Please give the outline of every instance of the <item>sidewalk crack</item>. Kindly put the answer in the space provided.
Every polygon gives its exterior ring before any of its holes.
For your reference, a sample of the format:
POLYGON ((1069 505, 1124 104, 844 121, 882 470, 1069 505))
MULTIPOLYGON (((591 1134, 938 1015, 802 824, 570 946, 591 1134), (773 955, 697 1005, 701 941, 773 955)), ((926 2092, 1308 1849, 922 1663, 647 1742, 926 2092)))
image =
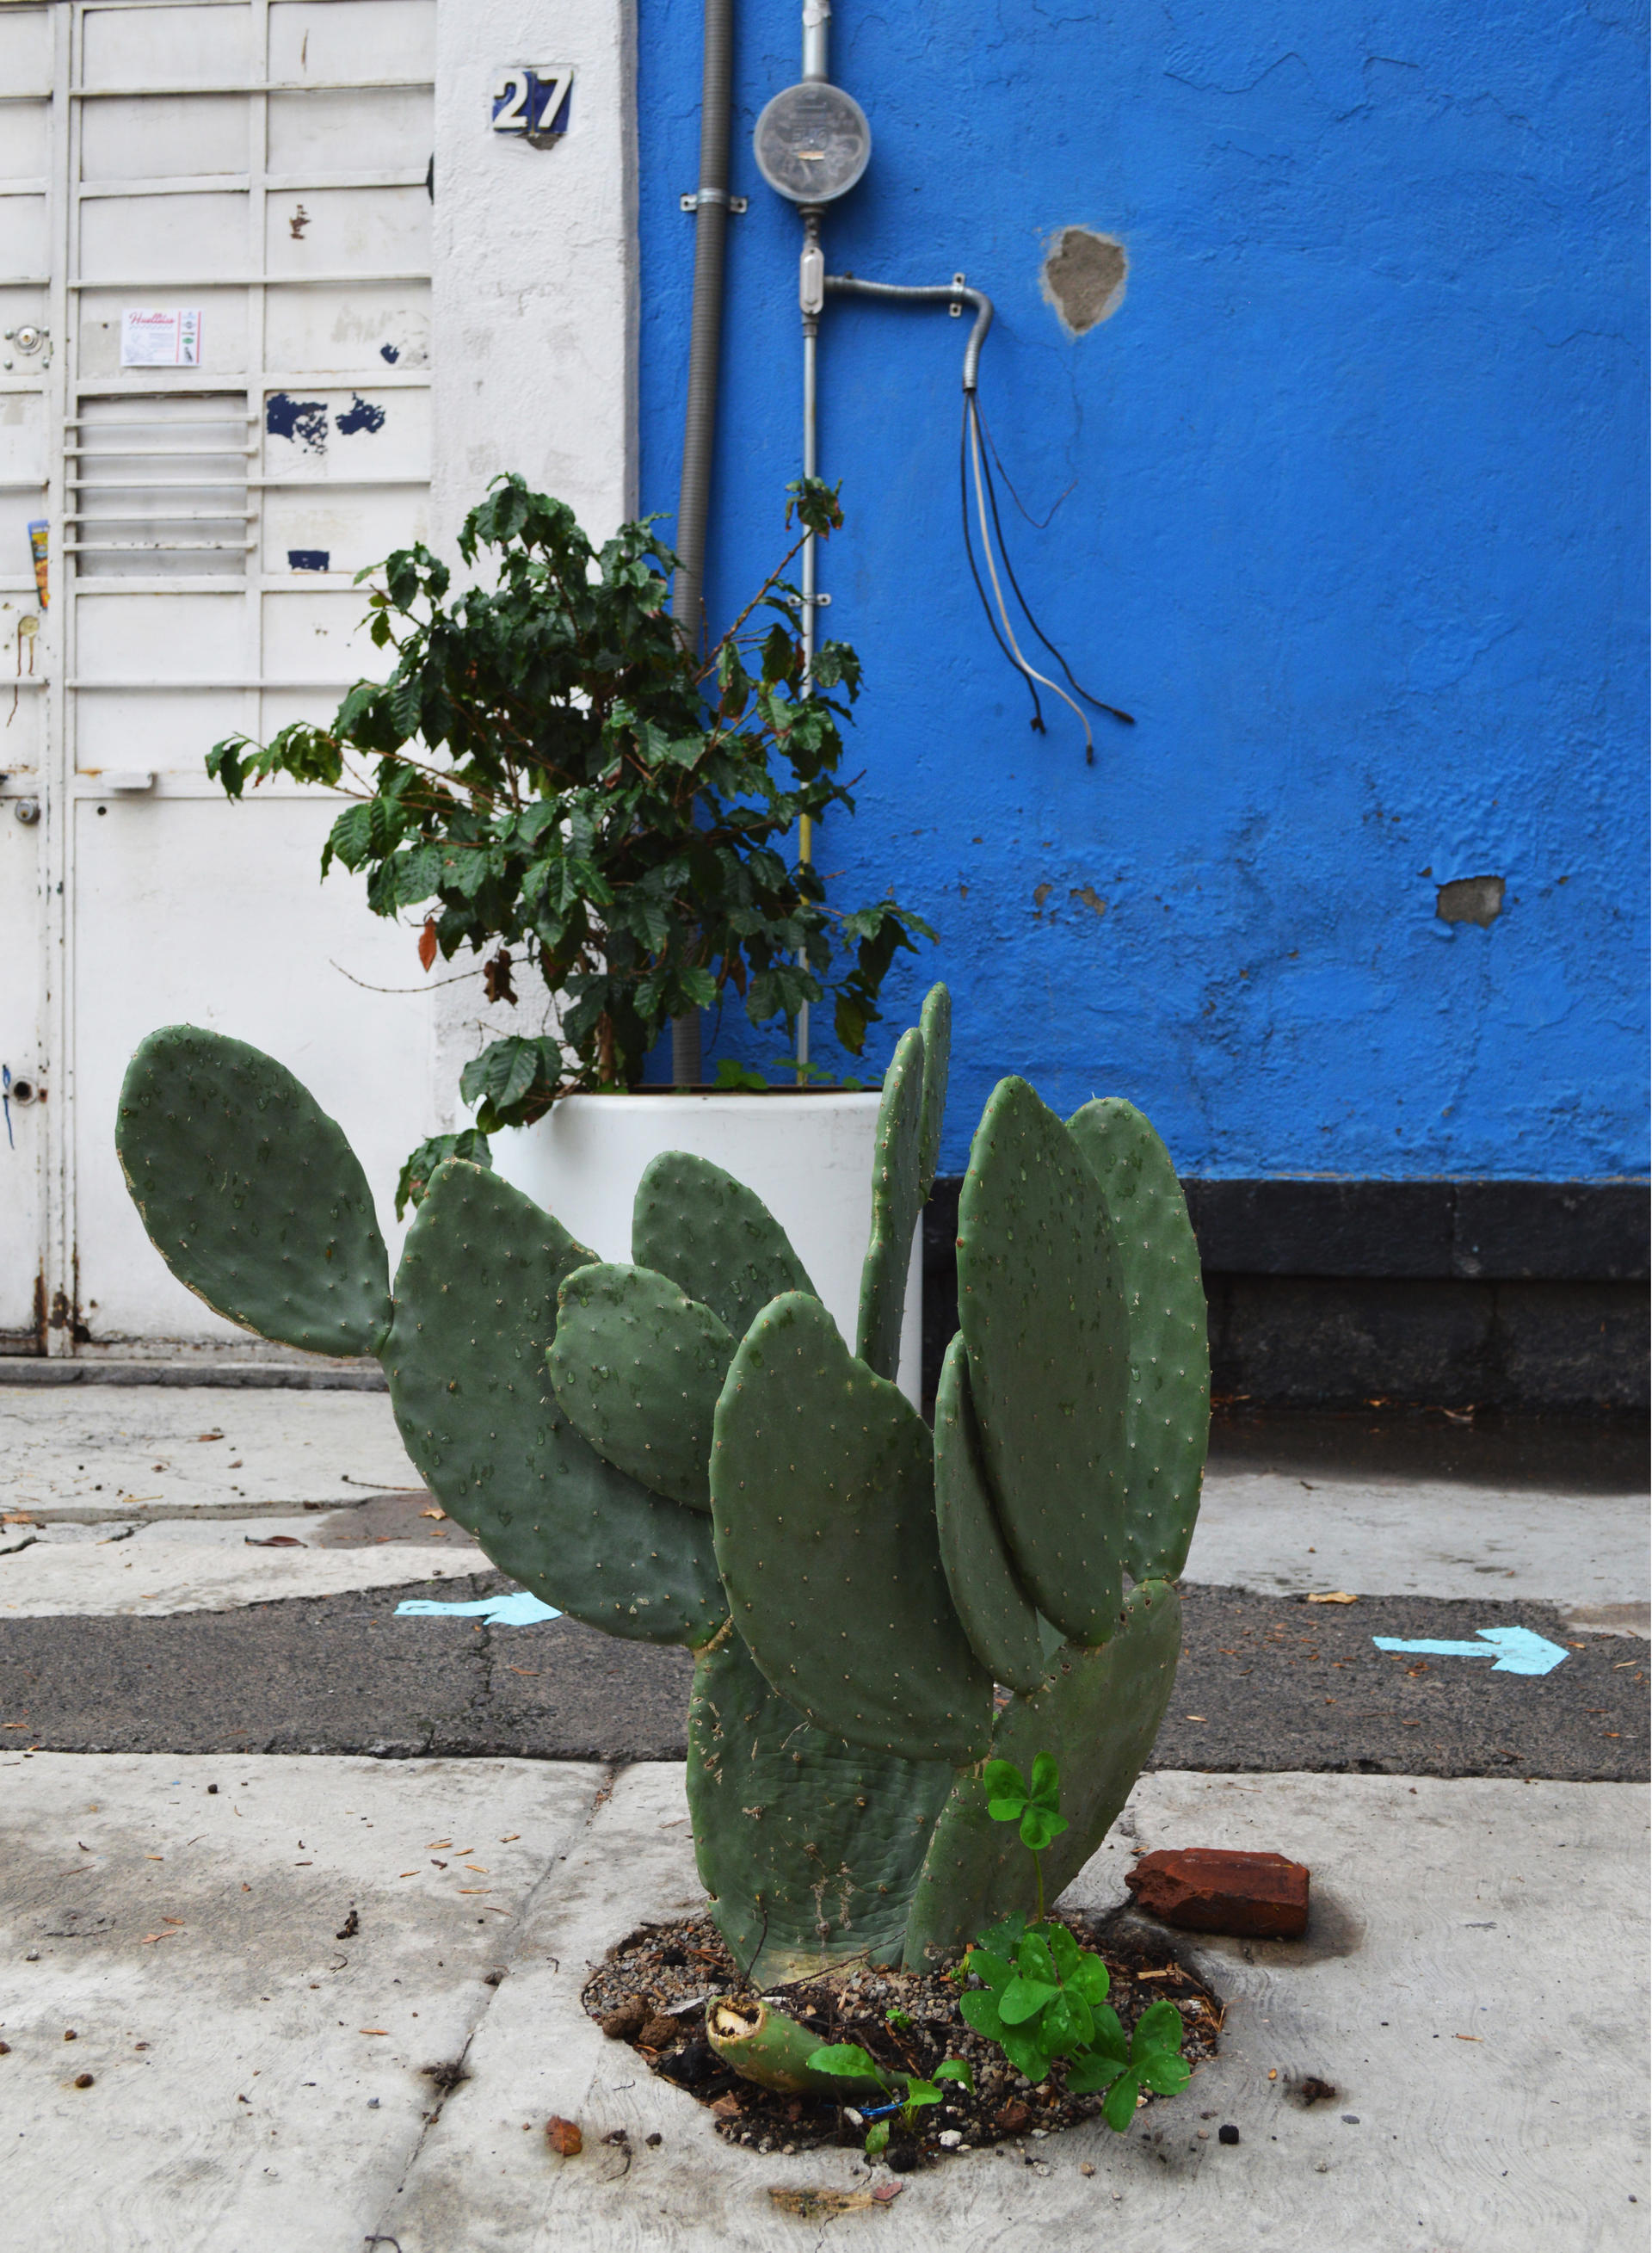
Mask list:
POLYGON ((426 2143, 440 2120, 452 2095, 471 2078, 466 2069, 471 2047, 511 1968, 513 1943, 530 1922, 540 1900, 580 1839, 588 1834, 600 1809, 610 1800, 629 1761, 603 1762, 599 1780, 579 1829, 566 1835, 561 1852, 554 1852, 547 1864, 526 1893, 517 1913, 498 1932, 502 1970, 484 1978, 484 1996, 477 2007, 457 2060, 422 2069, 430 2076, 435 2094, 432 2107, 423 2113, 420 2131, 385 2208, 365 2243, 395 2243, 386 2227, 415 2173, 426 2143))

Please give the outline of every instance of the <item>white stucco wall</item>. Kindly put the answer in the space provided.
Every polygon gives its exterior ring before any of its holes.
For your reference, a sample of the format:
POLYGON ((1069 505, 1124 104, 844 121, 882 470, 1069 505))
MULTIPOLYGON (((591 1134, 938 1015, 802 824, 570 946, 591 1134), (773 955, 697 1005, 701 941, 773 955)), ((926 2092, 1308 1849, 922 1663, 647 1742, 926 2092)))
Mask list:
POLYGON ((635 510, 637 306, 634 10, 631 0, 440 0, 437 15, 433 336, 436 437, 432 516, 440 544, 448 548, 463 514, 500 470, 519 469, 535 487, 569 502, 591 535, 600 540, 635 510), (540 150, 490 130, 491 94, 500 71, 512 64, 572 66, 575 74, 568 132, 554 145, 540 150))
MULTIPOLYGON (((591 537, 601 541, 636 511, 638 296, 634 7, 631 0, 438 0, 436 107, 433 316, 434 402, 432 544, 455 562, 454 538, 464 514, 499 471, 519 470, 535 488, 568 501, 591 537), (568 132, 551 148, 535 149, 491 130, 491 93, 501 71, 513 65, 570 66, 575 73, 568 132)), ((544 1029, 543 994, 535 978, 523 980, 523 1006, 488 1008, 477 977, 436 991, 431 1131, 450 1132, 471 1123, 457 1092, 460 1069, 491 1036, 544 1029)), ((452 971, 472 967, 469 953, 456 958, 452 971)))

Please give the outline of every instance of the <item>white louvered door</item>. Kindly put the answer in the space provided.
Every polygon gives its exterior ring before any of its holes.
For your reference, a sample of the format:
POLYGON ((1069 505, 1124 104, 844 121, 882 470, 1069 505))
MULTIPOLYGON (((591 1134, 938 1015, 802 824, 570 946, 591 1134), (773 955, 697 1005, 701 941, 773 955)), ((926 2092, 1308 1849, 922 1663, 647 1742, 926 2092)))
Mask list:
MULTIPOLYGON (((187 1020, 250 1039, 289 1062, 346 1127, 381 1190, 426 1123, 431 1040, 424 997, 369 992, 416 982, 412 947, 369 916, 353 879, 318 882, 319 844, 337 808, 278 787, 232 808, 204 776, 211 743, 237 730, 261 739, 294 717, 326 717, 352 680, 384 664, 366 640, 355 571, 428 531, 430 163, 435 0, 73 0, 59 8, 0 8, 0 38, 33 38, 47 56, 40 294, 61 310, 41 388, 45 500, 53 597, 36 658, 46 681, 27 696, 45 818, 26 831, 6 806, 0 935, 10 961, 21 924, 36 967, 38 1044, 50 1098, 28 1115, 42 1191, 17 1231, 36 1237, 47 1308, 43 1338, 0 1283, 0 1345, 90 1355, 223 1348, 234 1336, 171 1279, 144 1240, 115 1163, 111 1133, 121 1075, 136 1042, 157 1024, 187 1020), (31 909, 10 873, 18 840, 38 859, 31 909)), ((13 490, 5 487, 0 603, 22 602, 13 490)), ((0 1057, 24 1037, 0 1017, 0 1057)))

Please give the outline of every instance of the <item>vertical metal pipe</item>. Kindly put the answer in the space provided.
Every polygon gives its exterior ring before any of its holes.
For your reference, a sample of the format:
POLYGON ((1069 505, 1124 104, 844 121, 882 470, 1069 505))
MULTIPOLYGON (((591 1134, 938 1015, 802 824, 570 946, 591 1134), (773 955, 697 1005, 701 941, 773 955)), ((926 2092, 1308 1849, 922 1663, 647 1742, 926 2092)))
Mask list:
MULTIPOLYGON (((803 346, 803 474, 809 478, 817 474, 817 401, 818 339, 823 264, 819 244, 820 213, 809 207, 803 212, 804 243, 800 269, 803 346)), ((812 687, 818 609, 816 537, 812 532, 805 536, 800 559, 801 625, 804 694, 812 687)), ((800 1007, 797 1031, 798 1078, 802 1083, 810 1057, 810 1010, 806 1001, 800 1007)), ((812 861, 812 823, 806 814, 799 819, 798 855, 801 864, 812 861)), ((805 71, 810 54, 809 6, 818 6, 823 17, 830 14, 823 0, 805 0, 805 71)), ((825 29, 819 31, 821 73, 824 76, 825 29)))
MULTIPOLYGON (((703 574, 714 457, 728 201, 729 143, 732 102, 734 0, 705 0, 700 166, 695 215, 695 257, 685 429, 675 546, 680 562, 673 584, 673 615, 678 631, 693 648, 702 639, 703 574)), ((673 1021, 673 1081, 679 1085, 695 1085, 702 1078, 700 1014, 697 1009, 673 1021)))
POLYGON ((803 81, 807 82, 824 82, 828 77, 828 47, 831 10, 829 0, 803 0, 803 81))
POLYGON ((728 200, 729 142, 732 101, 734 0, 705 0, 700 175, 695 214, 695 258, 683 454, 674 548, 680 562, 673 588, 673 613, 680 631, 697 647, 701 639, 703 572, 714 456, 728 200))

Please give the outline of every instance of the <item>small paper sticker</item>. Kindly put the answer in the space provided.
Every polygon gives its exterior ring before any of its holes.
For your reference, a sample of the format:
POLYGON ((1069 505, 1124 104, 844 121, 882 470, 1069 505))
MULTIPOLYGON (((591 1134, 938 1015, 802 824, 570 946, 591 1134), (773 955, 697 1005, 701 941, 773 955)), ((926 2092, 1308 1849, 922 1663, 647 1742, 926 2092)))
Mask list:
POLYGON ((127 309, 122 311, 121 364, 124 366, 199 366, 200 311, 197 309, 127 309))

